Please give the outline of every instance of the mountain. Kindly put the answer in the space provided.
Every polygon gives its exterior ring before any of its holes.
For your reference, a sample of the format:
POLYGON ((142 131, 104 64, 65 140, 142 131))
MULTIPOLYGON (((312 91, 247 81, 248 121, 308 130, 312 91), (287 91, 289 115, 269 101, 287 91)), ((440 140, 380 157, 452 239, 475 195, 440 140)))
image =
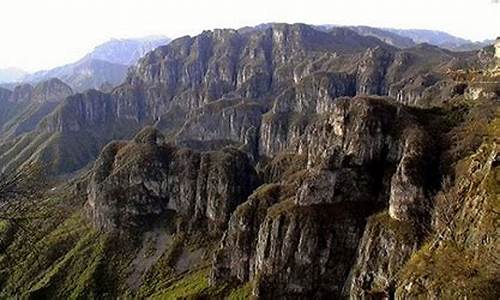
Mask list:
MULTIPOLYGON (((130 72, 125 82, 109 93, 89 91, 68 98, 38 125, 36 131, 12 144, 13 149, 22 142, 25 150, 35 160, 41 158, 32 154, 50 152, 56 148, 68 155, 67 159, 58 159, 51 163, 50 171, 59 175, 76 171, 95 159, 100 149, 112 139, 131 138, 136 131, 146 125, 155 125, 177 143, 201 149, 211 149, 215 146, 236 145, 243 147, 254 157, 274 155, 286 146, 289 136, 274 136, 294 115, 318 113, 328 108, 332 100, 342 96, 373 95, 390 96, 405 104, 414 105, 436 101, 454 91, 453 84, 443 75, 446 70, 464 65, 468 60, 458 54, 427 45, 401 50, 386 44, 374 37, 364 37, 347 28, 335 28, 328 32, 320 31, 303 24, 273 24, 266 29, 224 30, 207 31, 195 37, 182 37, 147 54, 130 72), (49 143, 39 144, 37 138, 40 134, 55 137, 49 143), (85 146, 72 150, 80 141, 85 141, 85 146), (271 142, 280 139, 282 145, 271 142)), ((0 155, 0 163, 14 166, 22 160, 12 156, 16 151, 11 151, 9 155, 0 155)), ((47 158, 55 155, 46 153, 47 158)))
MULTIPOLYGON (((359 34, 365 36, 372 36, 377 38, 389 44, 399 48, 407 48, 415 46, 417 43, 421 43, 411 37, 398 33, 383 29, 365 26, 350 26, 347 28, 354 30, 359 34)), ((426 43, 434 44, 430 42, 426 43)))
POLYGON ((55 109, 57 105, 67 97, 73 94, 72 89, 59 79, 55 78, 38 83, 35 87, 28 84, 19 85, 11 92, 3 89, 0 93, 0 102, 3 106, 2 113, 2 117, 0 117, 0 140, 16 137, 35 129, 38 123, 55 109))
POLYGON ((16 68, 8 68, 4 69, 0 69, 0 83, 7 83, 16 82, 20 81, 23 77, 27 75, 28 74, 24 71, 16 68))
POLYGON ((37 103, 64 93, 65 98, 30 130, 5 136, 0 142, 0 165, 6 173, 33 162, 42 164, 45 176, 51 180, 46 198, 33 204, 42 217, 26 221, 27 230, 6 221, 0 227, 1 298, 102 298, 305 299, 384 299, 443 298, 498 299, 498 271, 494 255, 498 242, 498 155, 500 76, 492 67, 496 64, 491 47, 478 51, 458 53, 424 43, 400 49, 373 36, 364 36, 349 28, 320 29, 304 24, 269 24, 255 28, 219 29, 177 39, 146 54, 130 70, 124 82, 109 92, 89 90, 67 96, 60 82, 47 83, 39 87, 21 86, 12 91, 0 90, 0 107, 37 103))
POLYGON ((433 30, 413 29, 402 29, 384 28, 388 31, 405 37, 411 38, 414 42, 419 43, 426 43, 438 46, 445 48, 450 47, 452 48, 461 46, 461 45, 470 43, 472 41, 457 37, 452 35, 445 32, 433 30))
POLYGON ((131 39, 115 39, 98 46, 90 53, 76 62, 49 70, 37 72, 29 75, 24 78, 25 82, 35 83, 52 78, 59 78, 68 84, 77 91, 83 91, 89 89, 99 89, 104 86, 110 85, 115 86, 119 84, 124 80, 129 66, 135 64, 137 60, 147 52, 159 46, 168 43, 169 39, 162 37, 149 37, 151 38, 131 39))
POLYGON ((426 43, 430 44, 435 45, 442 48, 454 51, 469 51, 478 50, 494 44, 494 40, 493 39, 480 42, 474 42, 469 40, 454 36, 445 32, 432 30, 427 30, 415 29, 411 30, 386 28, 384 30, 397 34, 404 37, 411 38, 414 42, 419 43, 426 43))
POLYGON ((48 78, 59 78, 71 86, 78 91, 82 91, 93 88, 94 89, 98 89, 102 85, 108 83, 112 85, 116 85, 122 82, 127 72, 128 66, 115 64, 100 60, 97 60, 86 57, 78 62, 55 68, 51 70, 38 72, 25 77, 25 81, 34 83, 42 81, 48 78))
POLYGON ((128 66, 133 65, 148 52, 160 46, 168 44, 171 39, 161 36, 151 36, 147 37, 134 39, 113 39, 105 43, 94 48, 94 50, 87 56, 91 59, 105 61, 115 64, 128 66))
POLYGON ((479 50, 493 44, 495 40, 487 40, 479 42, 474 42, 463 38, 457 37, 442 31, 418 29, 406 29, 384 28, 380 28, 365 26, 351 26, 329 25, 320 25, 315 28, 327 31, 337 27, 346 27, 357 32, 359 34, 365 36, 373 36, 389 44, 399 48, 406 48, 415 46, 417 44, 424 43, 437 46, 441 48, 453 51, 470 51, 479 50))

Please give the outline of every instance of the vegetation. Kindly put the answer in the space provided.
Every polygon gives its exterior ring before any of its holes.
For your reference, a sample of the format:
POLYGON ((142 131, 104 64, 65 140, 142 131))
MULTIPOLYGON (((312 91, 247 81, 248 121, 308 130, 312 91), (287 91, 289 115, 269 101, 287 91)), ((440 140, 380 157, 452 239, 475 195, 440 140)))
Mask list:
POLYGON ((242 300, 251 299, 252 297, 252 284, 253 283, 249 282, 235 289, 228 295, 228 299, 231 300, 242 300))
POLYGON ((453 168, 448 170, 440 192, 435 196, 433 230, 429 237, 428 242, 415 253, 400 273, 398 294, 403 297, 421 297, 487 299, 497 299, 500 295, 498 289, 500 274, 500 265, 496 255, 498 242, 498 214, 500 210, 500 183, 497 139, 500 134, 500 117, 497 104, 487 101, 478 101, 474 103, 469 103, 464 111, 462 122, 448 132, 450 144, 447 152, 443 153, 444 160, 453 168), (410 281, 413 287, 408 291, 402 290, 410 281))
POLYGON ((193 298, 198 295, 209 289, 208 276, 208 268, 207 268, 188 275, 179 280, 166 289, 152 296, 153 299, 174 299, 193 298))

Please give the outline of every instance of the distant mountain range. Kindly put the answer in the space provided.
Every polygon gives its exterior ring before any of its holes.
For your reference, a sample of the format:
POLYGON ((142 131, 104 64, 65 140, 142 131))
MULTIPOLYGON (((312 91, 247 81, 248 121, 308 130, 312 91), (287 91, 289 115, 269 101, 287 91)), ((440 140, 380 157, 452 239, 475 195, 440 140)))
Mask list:
POLYGON ((482 42, 473 42, 473 41, 454 36, 445 32, 439 31, 430 30, 414 29, 405 30, 401 29, 392 29, 388 28, 383 30, 405 37, 412 39, 416 43, 426 43, 430 44, 435 45, 442 48, 454 51, 466 51, 477 50, 492 44, 494 40, 486 40, 482 42))
MULTIPOLYGON (((437 46, 441 48, 453 51, 471 51, 480 49, 490 45, 495 41, 493 39, 480 42, 473 42, 473 41, 458 37, 442 31, 419 29, 406 29, 380 28, 365 26, 345 26, 359 34, 366 36, 373 36, 389 44, 399 48, 409 48, 421 43, 425 43, 437 46)), ((335 27, 345 27, 343 26, 335 25, 322 25, 317 27, 324 30, 329 30, 335 27)))
MULTIPOLYGON (((94 50, 76 62, 31 74, 15 68, 0 69, 0 87, 12 89, 20 82, 34 84, 54 78, 58 78, 72 87, 73 91, 80 92, 89 89, 97 89, 105 91, 123 82, 126 76, 128 67, 134 65, 143 55, 159 46, 166 44, 171 40, 163 36, 151 36, 143 38, 127 39, 113 39, 94 48, 94 50)), ((437 46, 441 48, 453 51, 471 51, 480 49, 492 44, 494 40, 486 40, 482 42, 475 42, 440 31, 417 29, 406 29, 380 28, 365 26, 344 26, 327 24, 315 26, 319 30, 328 31, 336 27, 346 27, 361 35, 374 37, 388 44, 401 49, 413 47, 421 43, 425 43, 437 46)), ((271 22, 251 27, 243 28, 239 31, 251 30, 264 30, 271 27, 271 22)))
POLYGON ((27 83, 36 83, 47 80, 51 78, 58 78, 68 84, 76 91, 82 91, 93 88, 96 89, 105 89, 117 85, 123 81, 127 72, 128 67, 134 64, 146 53, 161 45, 165 45, 169 42, 169 38, 159 36, 134 39, 115 39, 98 46, 90 53, 76 62, 44 71, 40 71, 25 77, 23 81, 27 83))
POLYGON ((160 46, 165 45, 171 40, 163 36, 148 36, 148 37, 133 39, 113 39, 105 43, 94 48, 94 50, 85 58, 106 61, 114 64, 127 65, 134 65, 138 60, 140 58, 150 51, 160 46))
POLYGON ((25 76, 28 74, 24 71, 20 69, 16 68, 6 68, 4 69, 0 69, 0 83, 15 82, 19 81, 20 80, 25 76))

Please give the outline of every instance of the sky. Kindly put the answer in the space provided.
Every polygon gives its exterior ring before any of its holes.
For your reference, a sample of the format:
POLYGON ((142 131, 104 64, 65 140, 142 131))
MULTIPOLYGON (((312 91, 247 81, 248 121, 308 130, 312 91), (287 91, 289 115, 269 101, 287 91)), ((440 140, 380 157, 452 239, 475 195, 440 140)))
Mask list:
POLYGON ((154 35, 163 35, 173 38, 185 35, 195 35, 206 29, 223 28, 237 28, 269 22, 352 25, 362 25, 411 29, 429 29, 440 30, 475 41, 494 38, 500 34, 500 4, 498 0, 294 0, 206 0, 202 1, 186 0, 171 1, 167 0, 1 0, 0 5, 0 68, 17 67, 30 72, 46 69, 76 61, 90 51, 97 45, 113 38, 124 38, 154 35))

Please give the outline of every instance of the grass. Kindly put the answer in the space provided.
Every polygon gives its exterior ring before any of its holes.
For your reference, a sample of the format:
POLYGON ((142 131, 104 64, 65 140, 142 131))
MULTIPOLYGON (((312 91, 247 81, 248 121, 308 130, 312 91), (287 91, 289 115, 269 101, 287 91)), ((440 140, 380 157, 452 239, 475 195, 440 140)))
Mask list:
POLYGON ((208 274, 208 268, 189 274, 178 281, 174 283, 168 288, 156 294, 155 294, 150 298, 154 299, 158 299, 167 300, 172 299, 193 298, 208 289, 209 289, 208 274))
POLYGON ((7 231, 9 227, 9 223, 5 220, 0 220, 0 236, 4 234, 7 231))
POLYGON ((292 210, 296 207, 295 201, 296 200, 292 198, 280 202, 274 205, 268 209, 267 217, 271 218, 275 218, 283 214, 292 210))
POLYGON ((227 299, 230 300, 242 300, 251 299, 252 297, 252 282, 248 282, 243 285, 235 289, 228 295, 227 299))
POLYGON ((239 286, 235 287, 230 283, 212 286, 209 283, 209 279, 210 267, 208 266, 183 275, 178 279, 171 282, 169 287, 156 293, 149 298, 154 299, 168 300, 179 299, 249 299, 247 298, 242 298, 246 293, 251 292, 251 286, 239 286))
POLYGON ((398 238, 398 240, 407 241, 412 241, 418 238, 414 227, 409 223, 396 220, 390 217, 387 211, 383 211, 371 217, 372 221, 381 225, 395 234, 398 238))

